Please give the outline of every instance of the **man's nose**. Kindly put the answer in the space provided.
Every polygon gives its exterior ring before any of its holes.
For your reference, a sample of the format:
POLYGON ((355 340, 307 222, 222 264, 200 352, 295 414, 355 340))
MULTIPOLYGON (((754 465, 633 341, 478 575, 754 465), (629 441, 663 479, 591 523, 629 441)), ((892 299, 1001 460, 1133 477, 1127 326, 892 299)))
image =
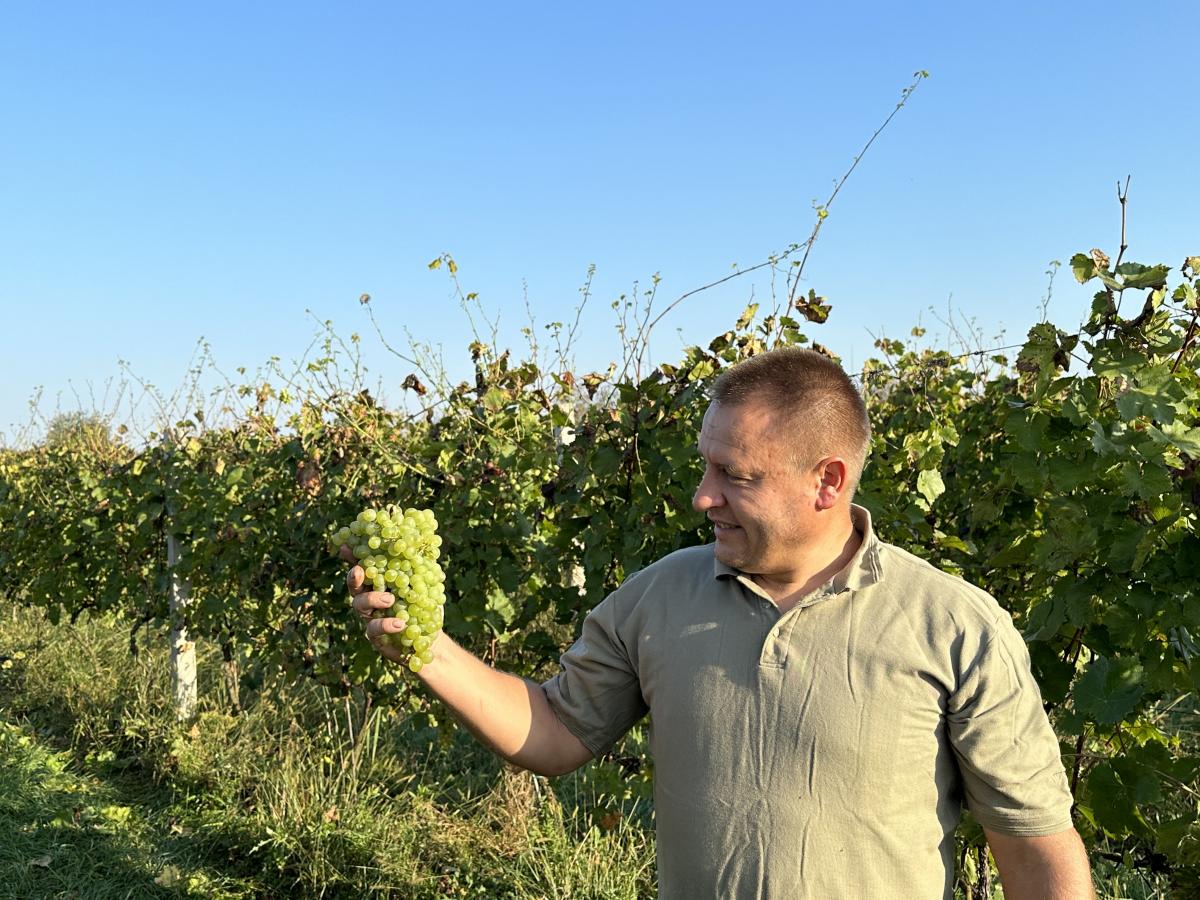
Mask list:
POLYGON ((710 473, 706 471, 693 496, 692 503, 694 509, 698 512, 704 512, 711 508, 723 505, 723 498, 715 485, 710 473))

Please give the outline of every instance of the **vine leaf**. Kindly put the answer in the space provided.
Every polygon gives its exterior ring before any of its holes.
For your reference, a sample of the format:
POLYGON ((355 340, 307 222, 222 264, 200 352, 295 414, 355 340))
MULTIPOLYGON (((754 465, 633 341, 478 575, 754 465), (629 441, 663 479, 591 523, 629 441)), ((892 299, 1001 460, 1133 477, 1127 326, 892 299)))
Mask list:
POLYGON ((1079 713, 1100 724, 1111 725, 1122 721, 1135 707, 1145 691, 1142 666, 1134 660, 1126 659, 1111 660, 1101 655, 1090 664, 1075 686, 1074 695, 1076 708, 1079 713))
POLYGON ((806 320, 820 324, 827 320, 832 308, 826 301, 825 297, 817 295, 814 289, 810 289, 807 299, 797 304, 797 309, 806 320))
POLYGON ((917 479, 917 491, 928 501, 932 504, 935 500, 945 492, 946 488, 941 475, 936 469, 928 469, 920 472, 917 479))
POLYGON ((1122 277, 1124 288, 1162 288, 1166 283, 1170 270, 1166 265, 1147 266, 1136 263, 1123 263, 1117 270, 1122 277))

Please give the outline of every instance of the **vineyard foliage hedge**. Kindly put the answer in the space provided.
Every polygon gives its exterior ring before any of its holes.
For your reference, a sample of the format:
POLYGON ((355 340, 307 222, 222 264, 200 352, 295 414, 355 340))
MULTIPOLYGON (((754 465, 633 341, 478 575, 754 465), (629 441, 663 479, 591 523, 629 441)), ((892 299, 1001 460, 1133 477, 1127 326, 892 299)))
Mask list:
MULTIPOLYGON (((761 318, 751 306, 730 331, 639 377, 543 370, 479 341, 471 345, 475 380, 420 400, 430 406, 416 414, 383 408, 365 391, 322 393, 318 377, 288 397, 285 417, 265 411, 283 389, 268 382, 245 387, 253 403, 234 423, 211 427, 199 408, 142 448, 98 428, 77 428, 27 449, 0 450, 0 593, 7 601, 44 607, 52 618, 112 609, 137 625, 168 619, 165 534, 172 531, 183 548, 177 571, 192 587, 186 623, 195 637, 222 645, 227 657, 285 669, 342 687, 365 684, 384 701, 416 703, 411 681, 385 670, 347 609, 343 565, 328 555, 327 535, 365 506, 391 502, 434 508, 445 540, 449 633, 509 670, 536 676, 549 670, 590 609, 628 574, 671 551, 709 538, 689 499, 701 472, 695 444, 709 380, 732 362, 776 344, 806 343, 798 319, 822 322, 829 309, 813 294, 799 305, 761 318)), ((887 538, 986 588, 1010 611, 1022 631, 1062 745, 1082 832, 1132 861, 1192 877, 1200 870, 1195 719, 1200 626, 1200 386, 1197 382, 1197 265, 1193 256, 1179 270, 1111 261, 1097 251, 1072 259, 1074 275, 1099 288, 1084 326, 1069 333, 1046 321, 1033 327, 1015 360, 987 353, 953 353, 885 339, 860 374, 875 429, 873 455, 858 496, 887 538)))

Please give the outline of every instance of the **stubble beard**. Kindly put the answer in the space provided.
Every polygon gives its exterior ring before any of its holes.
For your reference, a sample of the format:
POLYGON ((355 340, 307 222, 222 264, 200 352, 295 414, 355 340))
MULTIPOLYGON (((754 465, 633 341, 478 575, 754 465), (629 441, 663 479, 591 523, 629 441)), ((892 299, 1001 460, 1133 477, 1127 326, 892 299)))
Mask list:
POLYGON ((740 526, 731 537, 715 541, 715 553, 717 560, 730 567, 749 574, 754 574, 754 570, 758 561, 751 545, 755 542, 750 540, 750 536, 744 526, 740 526))

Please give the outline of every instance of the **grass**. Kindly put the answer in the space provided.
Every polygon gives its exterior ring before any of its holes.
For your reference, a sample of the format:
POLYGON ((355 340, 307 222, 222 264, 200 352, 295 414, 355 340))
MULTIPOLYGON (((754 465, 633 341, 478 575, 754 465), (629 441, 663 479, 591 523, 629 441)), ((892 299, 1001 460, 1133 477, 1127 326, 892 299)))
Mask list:
MULTIPOLYGON (((655 892, 654 844, 645 778, 624 782, 613 765, 594 764, 552 783, 507 770, 460 729, 431 729, 422 717, 367 707, 360 698, 336 697, 312 683, 258 673, 256 690, 243 692, 241 712, 234 716, 217 652, 200 654, 201 710, 186 727, 175 722, 171 707, 165 638, 145 631, 142 652, 131 658, 127 626, 105 619, 52 627, 37 610, 12 609, 0 619, 0 894, 23 898, 310 897, 488 898, 492 900, 635 900, 655 892)), ((1164 880, 1096 856, 1094 873, 1100 898, 1139 900, 1173 896, 1164 880)))
POLYGON ((594 768, 557 781, 552 792, 542 778, 502 771, 497 760, 456 729, 431 730, 418 718, 387 710, 365 711, 362 701, 335 697, 311 683, 270 677, 231 715, 217 653, 200 657, 202 708, 194 722, 181 727, 172 716, 165 649, 147 649, 130 658, 127 627, 107 620, 53 627, 36 611, 14 610, 0 624, 0 721, 5 729, 0 744, 0 879, 0 894, 14 883, 17 897, 356 897, 607 898, 630 900, 654 893, 653 837, 639 822, 636 800, 613 816, 614 801, 598 790, 612 776, 594 768))
POLYGON ((8 897, 151 898, 178 896, 180 886, 205 897, 246 896, 250 887, 211 869, 187 842, 163 791, 133 779, 96 777, 77 765, 69 752, 50 750, 29 727, 0 721, 0 888, 8 897))

